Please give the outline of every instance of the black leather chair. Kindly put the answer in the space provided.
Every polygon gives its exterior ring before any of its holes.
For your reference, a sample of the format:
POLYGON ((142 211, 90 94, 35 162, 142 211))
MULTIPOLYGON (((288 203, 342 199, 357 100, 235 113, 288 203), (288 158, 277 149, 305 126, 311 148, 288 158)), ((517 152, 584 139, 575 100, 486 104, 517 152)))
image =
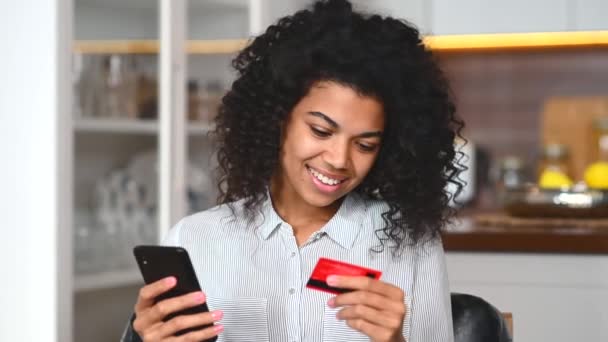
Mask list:
POLYGON ((510 335, 507 324, 500 311, 486 301, 479 297, 467 294, 452 293, 451 298, 454 333, 454 342, 512 342, 512 338, 510 335))

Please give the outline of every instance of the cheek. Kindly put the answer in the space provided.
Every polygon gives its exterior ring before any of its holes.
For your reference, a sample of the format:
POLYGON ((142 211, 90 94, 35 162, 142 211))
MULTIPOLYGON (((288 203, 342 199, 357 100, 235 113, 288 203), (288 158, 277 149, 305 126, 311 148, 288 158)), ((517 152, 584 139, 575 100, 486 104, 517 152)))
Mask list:
POLYGON ((300 134, 298 135, 294 135, 290 141, 284 146, 287 147, 283 150, 287 153, 287 158, 292 159, 304 160, 309 159, 313 157, 319 153, 322 149, 322 144, 315 140, 311 137, 304 134, 300 134))
POLYGON ((369 172, 374 164, 378 154, 359 154, 353 162, 356 173, 359 178, 364 178, 369 172))

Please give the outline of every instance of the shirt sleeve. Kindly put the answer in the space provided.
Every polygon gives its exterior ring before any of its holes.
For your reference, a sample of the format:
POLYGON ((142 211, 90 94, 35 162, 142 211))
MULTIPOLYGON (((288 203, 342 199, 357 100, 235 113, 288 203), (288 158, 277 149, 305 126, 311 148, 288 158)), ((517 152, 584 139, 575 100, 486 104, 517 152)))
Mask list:
POLYGON ((445 256, 441 240, 437 239, 423 243, 417 249, 416 263, 413 274, 414 278, 409 311, 411 316, 409 337, 405 336, 407 342, 454 342, 449 284, 445 256))
POLYGON ((176 246, 174 247, 180 246, 180 240, 179 238, 181 229, 186 219, 185 218, 181 220, 176 224, 176 225, 171 228, 163 238, 161 241, 161 245, 164 246, 176 246))

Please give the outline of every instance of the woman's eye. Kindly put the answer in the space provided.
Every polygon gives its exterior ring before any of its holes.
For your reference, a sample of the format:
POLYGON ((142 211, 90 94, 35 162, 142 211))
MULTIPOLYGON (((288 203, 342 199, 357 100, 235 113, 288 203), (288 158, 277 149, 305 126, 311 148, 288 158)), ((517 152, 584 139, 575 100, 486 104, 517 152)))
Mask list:
POLYGON ((358 143, 359 148, 364 152, 373 152, 375 149, 376 151, 377 146, 376 144, 372 144, 358 143))
POLYGON ((323 137, 321 138, 327 137, 331 135, 331 132, 326 132, 328 131, 321 130, 313 126, 310 127, 310 128, 314 135, 318 136, 319 137, 323 137))

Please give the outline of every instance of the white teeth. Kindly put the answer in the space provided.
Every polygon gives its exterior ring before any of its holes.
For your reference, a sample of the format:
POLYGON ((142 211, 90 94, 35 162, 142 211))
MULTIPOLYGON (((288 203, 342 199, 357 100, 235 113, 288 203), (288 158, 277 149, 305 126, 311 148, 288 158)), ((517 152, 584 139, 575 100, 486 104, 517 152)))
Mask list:
POLYGON ((314 176, 323 183, 329 185, 336 185, 340 183, 341 183, 341 181, 330 178, 310 168, 308 168, 313 175, 314 176))

